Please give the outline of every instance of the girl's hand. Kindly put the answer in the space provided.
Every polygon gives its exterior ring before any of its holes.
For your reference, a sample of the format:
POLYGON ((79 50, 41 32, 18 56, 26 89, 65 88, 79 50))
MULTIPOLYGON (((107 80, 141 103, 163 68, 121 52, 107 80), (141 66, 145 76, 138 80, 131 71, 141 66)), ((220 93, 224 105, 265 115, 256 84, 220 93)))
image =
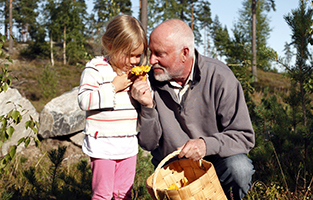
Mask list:
POLYGON ((126 74, 118 75, 113 79, 112 84, 113 84, 115 88, 115 92, 117 92, 125 89, 131 85, 132 83, 132 81, 127 77, 129 76, 128 73, 124 73, 126 74))

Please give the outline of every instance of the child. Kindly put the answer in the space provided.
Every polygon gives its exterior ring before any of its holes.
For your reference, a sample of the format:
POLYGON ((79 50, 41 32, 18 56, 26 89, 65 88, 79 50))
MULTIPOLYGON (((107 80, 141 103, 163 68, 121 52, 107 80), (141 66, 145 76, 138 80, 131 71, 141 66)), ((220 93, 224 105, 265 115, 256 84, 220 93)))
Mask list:
POLYGON ((92 187, 93 193, 92 200, 104 199, 111 200, 113 194, 115 200, 122 199, 131 199, 131 191, 135 175, 136 165, 136 157, 138 152, 137 129, 136 131, 137 117, 137 113, 133 105, 130 95, 129 86, 133 83, 129 76, 129 70, 139 64, 142 54, 146 60, 147 41, 146 34, 139 21, 133 17, 126 15, 118 15, 106 26, 106 31, 101 39, 103 50, 107 53, 105 57, 101 56, 95 58, 88 62, 82 73, 78 97, 78 101, 81 109, 86 111, 85 137, 83 143, 82 149, 91 159, 91 167, 93 176, 92 181, 92 187))

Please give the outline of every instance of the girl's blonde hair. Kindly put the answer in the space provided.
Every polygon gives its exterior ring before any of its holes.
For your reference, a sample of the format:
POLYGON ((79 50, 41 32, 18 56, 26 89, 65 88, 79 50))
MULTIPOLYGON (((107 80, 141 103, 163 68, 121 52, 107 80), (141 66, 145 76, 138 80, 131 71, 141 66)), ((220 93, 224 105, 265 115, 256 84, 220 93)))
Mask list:
POLYGON ((144 55, 142 63, 143 65, 146 61, 147 53, 147 39, 146 34, 140 22, 135 18, 131 16, 127 15, 118 15, 111 20, 107 26, 104 34, 101 39, 102 46, 104 51, 108 57, 110 63, 115 71, 119 74, 121 73, 121 69, 117 68, 118 59, 120 59, 123 54, 125 54, 130 57, 133 50, 137 48, 142 44, 144 45, 144 55))

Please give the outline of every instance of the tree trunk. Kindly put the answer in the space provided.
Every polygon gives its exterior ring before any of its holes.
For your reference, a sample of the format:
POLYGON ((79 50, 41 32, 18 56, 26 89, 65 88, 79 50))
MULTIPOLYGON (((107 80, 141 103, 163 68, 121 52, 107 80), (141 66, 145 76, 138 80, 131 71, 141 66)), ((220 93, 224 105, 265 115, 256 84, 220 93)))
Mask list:
POLYGON ((9 3, 9 55, 12 56, 13 54, 13 33, 12 28, 13 30, 12 14, 12 0, 10 0, 9 3))
POLYGON ((192 7, 191 20, 191 30, 193 31, 194 15, 193 17, 193 15, 194 7, 192 3, 192 7))
POLYGON ((141 22, 144 29, 147 34, 147 20, 148 22, 147 7, 148 5, 147 0, 142 0, 140 1, 141 3, 141 12, 140 14, 141 18, 141 22))
POLYGON ((28 29, 29 25, 28 27, 29 23, 27 21, 26 26, 26 42, 30 41, 29 40, 29 33, 28 29))
POLYGON ((50 50, 51 62, 51 66, 54 66, 54 60, 53 47, 53 43, 52 32, 50 35, 50 50))
MULTIPOLYGON (((307 118, 306 113, 305 100, 305 96, 303 82, 303 78, 301 78, 300 81, 300 88, 302 103, 303 119, 303 123, 305 128, 307 128, 307 118)), ((303 176, 304 182, 304 188, 306 188, 306 182, 307 166, 307 154, 308 150, 307 139, 306 139, 305 140, 304 149, 304 178, 303 176)), ((305 137, 306 138, 307 134, 307 132, 305 132, 305 137)), ((302 75, 302 72, 301 73, 302 75)))
POLYGON ((64 34, 63 47, 63 64, 66 65, 66 24, 65 22, 64 30, 64 34))
POLYGON ((254 80, 254 82, 257 82, 257 71, 256 50, 256 0, 252 0, 252 72, 254 80))
POLYGON ((9 17, 7 13, 8 13, 8 8, 9 8, 8 4, 8 0, 5 0, 5 9, 4 13, 5 17, 4 15, 5 19, 4 22, 5 28, 4 33, 6 37, 6 39, 10 39, 7 37, 9 36, 8 31, 8 26, 7 22, 9 17))

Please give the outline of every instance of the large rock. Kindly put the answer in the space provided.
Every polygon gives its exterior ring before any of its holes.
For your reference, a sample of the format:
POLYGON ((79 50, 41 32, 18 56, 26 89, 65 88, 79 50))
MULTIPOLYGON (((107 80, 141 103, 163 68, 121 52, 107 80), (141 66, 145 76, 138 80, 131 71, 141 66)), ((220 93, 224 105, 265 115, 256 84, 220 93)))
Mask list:
MULTIPOLYGON (((19 139, 20 139, 27 136, 31 133, 34 136, 33 132, 28 129, 25 128, 25 122, 29 120, 30 120, 30 115, 36 121, 38 121, 39 115, 36 110, 33 106, 30 101, 23 97, 21 95, 18 90, 10 88, 5 92, 1 92, 0 95, 0 116, 8 114, 8 112, 15 108, 19 109, 18 110, 22 114, 22 118, 21 122, 17 125, 16 126, 14 125, 15 130, 12 136, 9 140, 5 141, 1 149, 0 150, 1 150, 0 154, 5 155, 8 153, 8 148, 12 145, 16 145, 19 139), (22 107, 22 108, 18 106, 19 105, 23 106, 22 107), (10 101, 12 103, 7 103, 10 101)), ((17 149, 17 152, 21 151, 24 147, 24 145, 19 145, 17 149)), ((30 145, 34 145, 33 141, 30 145)))
POLYGON ((48 103, 44 107, 40 114, 39 121, 39 128, 38 135, 43 139, 69 135, 82 131, 84 129, 85 121, 85 111, 82 111, 79 107, 77 99, 78 87, 74 87, 70 92, 65 93, 58 97, 53 99, 48 103))

